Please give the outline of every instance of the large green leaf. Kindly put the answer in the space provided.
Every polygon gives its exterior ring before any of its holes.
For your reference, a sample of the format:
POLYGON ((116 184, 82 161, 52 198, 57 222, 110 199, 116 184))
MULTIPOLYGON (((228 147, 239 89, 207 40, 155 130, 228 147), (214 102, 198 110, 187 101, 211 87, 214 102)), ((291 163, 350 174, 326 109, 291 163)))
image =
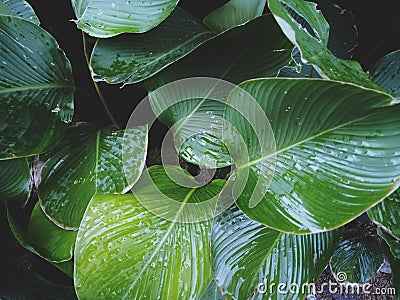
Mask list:
POLYGON ((377 230, 378 235, 383 238, 388 246, 389 246, 391 254, 397 259, 400 259, 400 239, 392 235, 392 234, 381 227, 378 227, 377 230))
POLYGON ((0 161, 0 199, 2 200, 17 199, 22 201, 22 203, 27 200, 30 189, 30 169, 26 157, 21 159, 16 159, 10 160, 0 161))
POLYGON ((73 255, 73 250, 77 234, 77 231, 70 231, 62 229, 48 219, 41 209, 39 202, 38 201, 33 210, 29 222, 26 228, 20 225, 16 220, 15 215, 12 210, 8 209, 8 218, 10 226, 16 238, 22 246, 50 262, 55 263, 55 264, 70 261, 73 255))
POLYGON ((328 48, 329 32, 329 25, 324 18, 321 12, 316 9, 317 4, 301 0, 269 0, 268 4, 282 30, 289 39, 301 52, 303 62, 312 64, 323 78, 353 83, 363 86, 380 90, 380 88, 372 83, 368 76, 362 69, 358 62, 339 59, 333 55, 328 48))
POLYGON ((147 33, 139 35, 123 35, 110 39, 99 39, 95 46, 91 58, 92 76, 97 81, 105 81, 109 83, 134 83, 144 80, 160 71, 179 59, 191 52, 207 39, 211 38, 213 34, 205 28, 201 22, 180 8, 176 8, 168 18, 156 28, 147 33))
POLYGON ((332 256, 330 262, 331 269, 336 279, 341 283, 347 282, 354 283, 366 283, 377 273, 384 261, 384 254, 382 251, 381 246, 376 238, 371 238, 368 231, 366 231, 360 226, 347 228, 342 236, 338 247, 332 256))
POLYGON ((165 19, 175 8, 179 0, 143 0, 139 1, 135 0, 130 1, 124 0, 114 0, 110 1, 96 0, 71 0, 73 8, 78 19, 76 21, 78 27, 90 35, 102 38, 109 37, 128 32, 135 33, 145 32, 155 27, 165 19))
POLYGON ((57 144, 65 132, 67 123, 71 121, 73 112, 73 93, 74 89, 72 80, 71 67, 63 52, 59 48, 57 42, 45 31, 36 25, 26 20, 17 17, 5 16, 0 16, 0 125, 0 159, 34 155, 45 151, 57 144))
POLYGON ((378 85, 395 97, 400 98, 400 50, 398 50, 388 54, 382 58, 375 64, 370 72, 371 74, 371 80, 378 85))
MULTIPOLYGON (((238 205, 250 218, 282 231, 303 233, 316 232, 337 228, 355 218, 383 199, 399 186, 400 174, 400 146, 399 142, 400 128, 399 119, 400 105, 390 105, 396 102, 390 95, 346 83, 314 79, 259 79, 245 82, 231 93, 227 102, 233 107, 227 107, 224 118, 235 127, 245 142, 249 156, 249 161, 234 161, 237 168, 235 174, 229 182, 244 189, 237 201, 238 205), (246 91, 258 102, 269 121, 276 139, 276 149, 267 143, 260 145, 251 125, 263 126, 260 124, 250 124, 236 111, 246 112, 247 101, 242 101, 246 91), (254 192, 255 187, 262 188, 261 193, 254 192), (271 169, 275 172, 271 181, 271 169)), ((227 139, 225 143, 235 145, 236 141, 227 139)), ((237 151, 240 155, 245 149, 241 147, 237 151)), ((260 113, 251 110, 248 114, 260 113)))
MULTIPOLYGON (((291 45, 284 35, 279 32, 279 28, 271 15, 264 15, 242 26, 235 27, 208 41, 187 56, 146 81, 146 85, 149 91, 154 91, 158 88, 176 80, 193 77, 212 77, 238 83, 251 78, 275 76, 281 68, 290 61, 291 45)), ((150 99, 154 112, 161 121, 170 127, 174 126, 173 130, 179 154, 191 163, 202 165, 202 157, 206 157, 205 161, 214 161, 217 168, 230 165, 230 158, 228 152, 217 136, 213 135, 213 130, 210 125, 215 126, 217 131, 220 126, 219 121, 224 109, 224 104, 206 97, 187 99, 187 97, 193 94, 192 89, 198 89, 203 87, 203 81, 199 80, 199 86, 192 86, 180 85, 173 98, 159 98, 155 104, 150 95, 150 99), (186 100, 169 107, 173 102, 180 99, 186 100), (202 134, 200 130, 208 132, 202 134), (193 140, 184 138, 192 137, 193 140)))
POLYGON ((139 177, 144 165, 147 148, 147 127, 143 126, 123 131, 110 128, 108 129, 98 130, 88 124, 81 124, 77 127, 72 127, 66 137, 60 145, 42 158, 45 162, 41 175, 41 181, 38 192, 42 207, 46 214, 59 226, 70 229, 78 228, 88 203, 95 193, 107 194, 128 192, 139 177), (123 158, 123 147, 125 156, 123 158))
POLYGON ((30 5, 29 4, 29 3, 23 0, 2 0, 2 4, 3 2, 15 15, 19 17, 27 20, 39 26, 40 22, 34 11, 30 5))
MULTIPOLYGON (((179 221, 184 217, 185 206, 189 203, 197 203, 206 200, 209 195, 217 196, 222 187, 223 181, 215 181, 208 186, 196 188, 186 188, 160 177, 161 165, 148 169, 149 174, 157 181, 158 187, 169 196, 179 202, 179 209, 169 212, 174 214, 174 220, 169 220, 154 214, 141 205, 141 201, 146 201, 146 186, 142 186, 137 195, 145 198, 141 200, 136 199, 132 194, 122 195, 95 195, 89 205, 82 222, 78 234, 75 251, 75 287, 78 295, 81 299, 92 298, 108 299, 112 298, 121 299, 198 299, 204 292, 212 279, 210 257, 210 239, 211 221, 207 220, 199 222, 188 223, 179 221)), ((153 194, 153 201, 163 205, 163 199, 158 198, 158 194, 153 194)), ((191 213, 201 214, 200 210, 191 213)))
POLYGON ((400 190, 396 190, 395 192, 386 198, 375 206, 368 210, 368 215, 373 222, 384 228, 393 235, 400 239, 400 190))
POLYGON ((285 234, 266 227, 249 219, 237 207, 233 207, 216 217, 213 225, 212 242, 212 255, 217 283, 221 288, 226 299, 260 299, 264 297, 270 299, 288 299, 288 294, 295 299, 301 299, 309 293, 308 286, 316 281, 326 266, 337 244, 336 232, 329 232, 310 235, 297 235, 285 234), (297 285, 299 290, 285 294, 277 292, 278 284, 286 284, 285 291, 289 291, 289 285, 297 285), (303 283, 307 285, 303 289, 303 283))
POLYGON ((231 0, 221 7, 212 12, 205 17, 203 21, 210 29, 217 33, 220 33, 238 25, 242 25, 251 20, 262 15, 266 2, 266 0, 231 0))

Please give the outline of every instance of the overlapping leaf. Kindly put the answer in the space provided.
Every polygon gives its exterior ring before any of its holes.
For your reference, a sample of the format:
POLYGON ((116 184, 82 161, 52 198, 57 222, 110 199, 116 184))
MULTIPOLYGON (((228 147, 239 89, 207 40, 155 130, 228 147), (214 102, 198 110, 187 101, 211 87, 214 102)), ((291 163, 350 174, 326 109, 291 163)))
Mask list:
POLYGON ((22 246, 43 258, 57 265, 59 263, 66 263, 72 259, 77 232, 61 229, 48 219, 41 209, 40 205, 38 202, 34 208, 28 224, 26 228, 24 228, 17 222, 15 217, 11 210, 8 211, 8 217, 11 229, 19 242, 22 246))
POLYGON ((156 28, 147 33, 139 35, 123 35, 110 39, 100 39, 95 46, 91 58, 92 75, 95 81, 105 80, 109 83, 133 83, 144 80, 160 71, 179 59, 188 54, 213 35, 201 22, 180 8, 176 8, 168 18, 156 28))
POLYGON ((21 159, 17 159, 11 160, 0 161, 0 199, 3 200, 17 199, 24 203, 27 199, 30 189, 30 169, 26 157, 21 159))
POLYGON ((371 77, 372 81, 381 87, 393 96, 400 99, 400 50, 398 50, 388 54, 377 62, 374 66, 371 71, 371 77))
MULTIPOLYGON (((161 166, 155 166, 147 170, 162 193, 178 202, 180 206, 178 210, 170 211, 174 216, 173 220, 166 219, 151 212, 141 205, 141 201, 146 201, 146 196, 150 197, 154 187, 139 184, 142 190, 136 193, 142 200, 135 198, 132 194, 120 195, 95 195, 89 205, 78 233, 75 251, 75 286, 79 298, 95 297, 100 298, 136 299, 140 298, 157 299, 198 299, 204 292, 212 279, 210 259, 210 240, 211 220, 197 222, 181 222, 186 217, 182 214, 187 203, 199 203, 208 199, 210 195, 217 196, 222 187, 223 181, 215 181, 208 186, 195 188, 185 188, 166 178, 161 166)), ((164 205, 158 194, 153 194, 153 202, 159 202, 160 206, 164 205)), ((193 216, 203 211, 192 211, 193 216)))
POLYGON ((316 281, 328 262, 330 256, 336 247, 337 236, 335 232, 329 232, 310 235, 295 235, 285 234, 266 227, 249 219, 237 207, 233 207, 216 218, 213 225, 212 242, 212 255, 217 283, 221 288, 226 299, 287 299, 288 295, 297 299, 303 298, 307 293, 312 293, 312 288, 309 292, 309 285, 316 281), (285 284, 287 293, 279 293, 277 289, 279 284, 285 284), (288 291, 290 285, 295 285, 299 288, 292 293, 288 291))
POLYGON ((223 32, 233 27, 245 24, 245 23, 262 15, 264 8, 266 4, 266 0, 231 0, 221 7, 212 12, 205 17, 203 21, 210 29, 217 33, 223 32))
POLYGON ((29 21, 17 17, 5 16, 0 16, 0 117, 1 121, 0 132, 0 159, 34 155, 45 151, 56 145, 65 133, 67 123, 71 121, 73 112, 73 88, 71 69, 69 62, 54 39, 45 31, 29 21))
POLYGON ((114 36, 126 32, 138 33, 145 32, 153 28, 163 21, 173 10, 177 4, 179 0, 144 0, 140 1, 134 0, 114 0, 110 1, 94 0, 71 0, 73 8, 78 19, 76 21, 78 28, 93 36, 102 38, 114 36))
POLYGON ((339 59, 333 55, 328 48, 329 32, 329 25, 324 18, 321 12, 316 8, 317 4, 301 0, 269 0, 268 4, 282 30, 295 46, 299 48, 304 63, 312 64, 323 78, 353 83, 367 87, 380 90, 380 88, 371 82, 367 75, 362 69, 358 62, 339 59))
POLYGON ((400 190, 396 190, 394 193, 389 196, 384 200, 373 207, 368 211, 368 215, 372 221, 382 227, 400 240, 400 190))
POLYGON ((399 119, 400 105, 390 105, 395 103, 394 99, 383 93, 344 83, 313 79, 260 79, 247 81, 231 93, 228 102, 236 104, 237 110, 245 111, 246 104, 241 101, 243 89, 255 98, 270 121, 276 140, 276 149, 266 147, 262 156, 263 145, 259 145, 249 123, 236 110, 227 107, 224 118, 234 126, 241 135, 246 143, 250 157, 249 162, 237 164, 237 171, 232 180, 248 171, 249 177, 237 204, 250 218, 285 232, 316 232, 336 228, 350 221, 386 197, 399 185, 400 169, 399 119), (264 197, 258 197, 256 202, 250 202, 256 184, 263 186, 266 191, 264 197), (265 171, 274 168, 275 173, 271 182, 270 172, 265 171))
MULTIPOLYGON (((155 76, 146 81, 146 85, 149 91, 154 91, 159 87, 179 79, 194 77, 211 77, 223 79, 236 83, 252 78, 275 76, 281 68, 290 61, 291 44, 280 31, 271 15, 264 15, 242 26, 233 28, 202 45, 186 57, 170 66, 155 76)), ((181 95, 191 95, 190 87, 181 85, 173 98, 169 99, 158 99, 156 103, 152 102, 152 108, 161 121, 171 127, 179 122, 180 126, 176 127, 174 131, 175 139, 181 142, 177 147, 180 155, 192 163, 202 165, 201 157, 205 156, 210 161, 216 161, 216 167, 223 167, 230 164, 230 158, 225 147, 216 136, 212 134, 213 129, 208 127, 212 124, 216 129, 220 128, 219 119, 224 109, 224 103, 212 101, 206 97, 194 99, 188 99, 168 108, 171 104, 171 99, 182 99, 175 97, 181 95), (194 139, 185 141, 178 136, 185 137, 190 136, 194 139), (208 133, 200 134, 200 130, 208 130, 208 133), (190 130, 197 131, 197 135, 192 135, 190 130), (208 119, 204 114, 209 113, 208 119), (176 129, 182 130, 181 134, 176 129), (197 119, 196 115, 201 115, 197 119)))
POLYGON ((112 129, 97 130, 88 124, 82 124, 76 127, 72 127, 64 140, 56 149, 42 157, 45 161, 41 175, 41 181, 38 192, 42 207, 45 212, 55 223, 64 228, 78 228, 87 205, 95 193, 109 194, 116 193, 125 193, 130 189, 139 177, 144 166, 147 148, 147 128, 143 126, 124 131, 112 129), (123 145, 125 154, 123 158, 123 145))
POLYGON ((29 3, 24 0, 2 0, 2 1, 15 15, 19 17, 27 20, 37 25, 41 24, 40 23, 39 20, 31 6, 30 7, 29 3))
POLYGON ((332 256, 330 262, 331 269, 336 278, 340 272, 342 278, 336 279, 343 283, 346 281, 352 283, 366 283, 377 273, 384 261, 384 254, 378 240, 368 235, 368 232, 363 231, 362 227, 356 228, 347 228, 347 229, 342 236, 338 247, 332 256))

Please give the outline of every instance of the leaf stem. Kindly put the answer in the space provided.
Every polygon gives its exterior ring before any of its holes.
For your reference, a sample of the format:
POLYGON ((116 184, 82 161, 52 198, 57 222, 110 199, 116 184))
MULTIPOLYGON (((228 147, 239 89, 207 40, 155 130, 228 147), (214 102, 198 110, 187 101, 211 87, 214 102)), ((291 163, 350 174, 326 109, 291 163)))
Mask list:
MULTIPOLYGON (((92 81, 97 93, 100 100, 107 115, 111 121, 113 125, 120 129, 120 127, 118 123, 112 114, 107 104, 98 84, 93 78, 92 81)), ((90 61, 87 49, 87 42, 86 37, 84 32, 82 32, 82 37, 84 54, 85 58, 89 71, 90 72, 91 72, 90 67, 90 61)))

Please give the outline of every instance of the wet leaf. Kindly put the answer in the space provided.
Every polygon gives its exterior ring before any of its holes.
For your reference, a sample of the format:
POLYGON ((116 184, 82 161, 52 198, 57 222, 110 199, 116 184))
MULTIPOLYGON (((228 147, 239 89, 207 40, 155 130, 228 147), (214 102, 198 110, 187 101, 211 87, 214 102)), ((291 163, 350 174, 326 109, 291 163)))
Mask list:
MULTIPOLYGON (((243 185, 237 204, 249 217, 270 227, 286 232, 308 233, 334 229, 352 220, 383 199, 398 187, 400 178, 399 105, 390 105, 397 102, 387 94, 345 83, 314 79, 259 79, 245 82, 232 92, 227 101, 236 108, 227 107, 224 117, 238 132, 245 142, 245 146, 240 145, 237 153, 242 154, 246 147, 249 154, 248 161, 235 159, 236 172, 228 182, 235 186, 239 182, 243 185), (251 125, 264 129, 263 124, 250 124, 236 111, 245 112, 249 101, 243 101, 247 91, 258 103, 271 124, 276 144, 259 142, 251 125)), ((269 132, 265 132, 261 137, 270 142, 269 132)), ((236 141, 227 139, 234 149, 236 141)), ((260 113, 254 109, 251 114, 260 113)))
POLYGON ((287 299, 289 294, 299 300, 312 291, 312 286, 325 268, 337 244, 337 236, 335 232, 329 232, 310 235, 301 235, 285 234, 266 227, 249 219, 237 207, 233 207, 216 218, 213 225, 212 242, 212 256, 217 284, 222 288, 225 299, 287 299), (284 289, 287 293, 278 293, 278 284, 287 285, 284 289), (291 285, 297 285, 299 290, 294 289, 292 294, 288 292, 291 285))
POLYGON ((56 145, 65 133, 67 123, 72 120, 73 110, 73 84, 70 64, 64 54, 59 48, 54 38, 38 26, 26 20, 17 17, 5 16, 0 16, 0 118, 1 122, 0 129, 0 159, 35 155, 48 150, 56 145))
MULTIPOLYGON (((40 22, 34 11, 28 2, 27 2, 23 0, 2 0, 2 3, 8 7, 15 15, 19 17, 27 20, 39 26, 40 22)), ((0 6, 2 6, 1 2, 0 1, 0 6)))
MULTIPOLYGON (((153 186, 145 193, 146 185, 142 186, 142 190, 136 194, 141 200, 131 194, 121 195, 95 195, 89 205, 78 233, 75 251, 75 285, 77 293, 80 298, 94 297, 104 299, 114 298, 123 299, 197 299, 204 293, 212 278, 210 259, 210 239, 211 221, 189 222, 193 219, 185 219, 185 207, 190 203, 200 203, 207 199, 210 194, 216 197, 222 187, 223 181, 215 181, 208 186, 193 188, 186 188, 160 175, 162 166, 154 166, 147 170, 156 182, 156 186, 168 197, 172 197, 180 205, 176 211, 167 210, 174 216, 171 221, 148 210, 140 203, 150 198, 166 208, 158 194, 152 194, 153 186)), ((203 212, 191 210, 191 217, 196 217, 196 213, 203 212)))
POLYGON ((45 161, 41 175, 41 182, 38 189, 39 198, 46 214, 58 225, 63 228, 72 229, 78 228, 88 203, 95 193, 107 194, 122 193, 128 192, 139 177, 144 166, 147 148, 147 130, 146 126, 129 129, 125 131, 109 128, 98 130, 88 124, 81 124, 78 126, 70 128, 69 132, 61 144, 51 152, 40 158, 45 161))
POLYGON ((95 46, 91 58, 92 76, 97 81, 105 81, 109 83, 119 83, 123 82, 126 84, 138 82, 146 79, 157 73, 169 65, 190 53, 205 41, 214 36, 201 22, 180 8, 176 8, 168 18, 156 28, 147 33, 139 35, 132 34, 128 34, 109 39, 99 39, 95 46))
POLYGON ((110 1, 94 0, 87 0, 83 1, 77 0, 71 0, 73 8, 77 17, 76 21, 78 28, 95 37, 105 38, 128 32, 135 33, 140 33, 148 31, 155 27, 165 19, 175 8, 179 0, 144 0, 140 1, 132 0, 114 0, 110 1))
POLYGON ((332 272, 339 283, 343 283, 347 282, 352 283, 358 283, 363 284, 368 282, 378 271, 384 261, 384 254, 378 241, 376 238, 372 238, 367 232, 364 232, 360 226, 352 228, 347 228, 342 236, 338 247, 332 256, 330 262, 332 272))
POLYGON ((282 30, 291 42, 300 50, 303 62, 313 65, 323 78, 353 83, 363 86, 379 90, 381 89, 373 83, 362 69, 359 63, 355 61, 343 60, 334 56, 328 48, 329 34, 329 25, 325 19, 321 11, 316 8, 317 4, 311 2, 296 0, 268 0, 269 7, 282 30))
POLYGON ((371 73, 371 77, 372 81, 381 87, 393 96, 400 99, 400 50, 398 50, 388 54, 382 58, 375 64, 370 72, 371 73))

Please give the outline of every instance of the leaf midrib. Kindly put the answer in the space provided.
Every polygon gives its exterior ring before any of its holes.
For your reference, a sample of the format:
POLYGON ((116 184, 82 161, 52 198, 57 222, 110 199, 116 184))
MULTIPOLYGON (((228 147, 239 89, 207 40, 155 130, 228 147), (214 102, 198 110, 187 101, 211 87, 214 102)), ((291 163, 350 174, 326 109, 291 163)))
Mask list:
MULTIPOLYGON (((178 219, 181 215, 184 208, 186 204, 196 189, 197 188, 192 188, 186 195, 182 202, 182 204, 179 208, 174 218, 168 228, 166 232, 161 240, 158 244, 156 248, 154 249, 152 254, 145 264, 140 272, 140 273, 135 276, 135 280, 129 285, 129 289, 127 290, 131 290, 133 286, 137 283, 137 281, 148 268, 149 265, 154 258, 158 253, 161 248, 171 233, 176 224, 178 219)), ((128 294, 127 294, 122 298, 125 299, 128 297, 128 294)))
POLYGON ((357 122, 374 115, 379 113, 379 111, 375 111, 371 113, 368 113, 365 115, 355 119, 349 121, 327 129, 321 132, 311 136, 307 138, 290 145, 267 155, 263 156, 259 158, 242 165, 239 165, 236 169, 238 170, 244 168, 250 167, 265 160, 275 157, 276 155, 284 152, 300 145, 314 139, 319 137, 325 134, 336 130, 351 124, 355 122, 357 122))
POLYGON ((9 88, 1 89, 0 91, 0 95, 2 94, 6 94, 16 92, 27 91, 34 90, 49 89, 68 88, 72 88, 72 85, 65 84, 59 83, 48 83, 46 84, 38 84, 34 85, 24 86, 9 88))

